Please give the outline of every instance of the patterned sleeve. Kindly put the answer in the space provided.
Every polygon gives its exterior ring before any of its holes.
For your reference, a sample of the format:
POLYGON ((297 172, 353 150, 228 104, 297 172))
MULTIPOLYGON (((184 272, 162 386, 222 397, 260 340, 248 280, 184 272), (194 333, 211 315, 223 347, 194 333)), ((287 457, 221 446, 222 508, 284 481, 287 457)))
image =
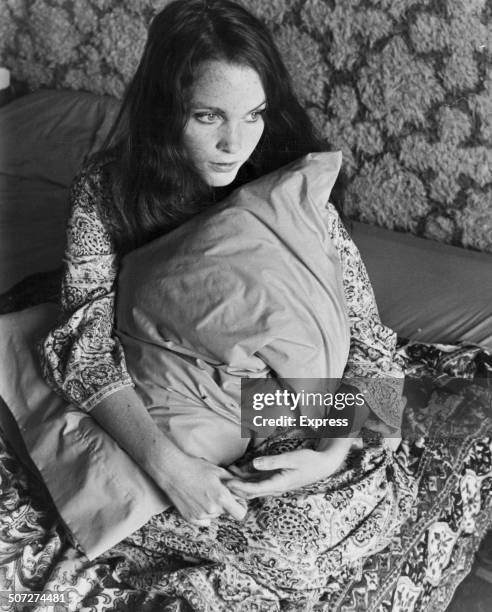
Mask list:
POLYGON ((403 408, 405 403, 402 396, 404 375, 402 365, 396 353, 397 334, 381 323, 372 287, 366 269, 356 246, 350 237, 334 206, 328 203, 329 221, 329 232, 339 254, 342 270, 344 290, 350 325, 350 346, 349 355, 344 375, 344 381, 355 387, 364 394, 367 403, 373 414, 388 427, 387 431, 391 432, 400 427, 403 408))
POLYGON ((115 281, 119 263, 111 237, 103 221, 104 200, 112 196, 105 167, 91 165, 87 167, 73 183, 70 196, 71 211, 67 228, 67 238, 61 294, 61 316, 59 322, 39 345, 43 373, 48 383, 69 401, 84 410, 89 411, 103 399, 121 388, 133 385, 126 368, 122 346, 114 334, 115 281))

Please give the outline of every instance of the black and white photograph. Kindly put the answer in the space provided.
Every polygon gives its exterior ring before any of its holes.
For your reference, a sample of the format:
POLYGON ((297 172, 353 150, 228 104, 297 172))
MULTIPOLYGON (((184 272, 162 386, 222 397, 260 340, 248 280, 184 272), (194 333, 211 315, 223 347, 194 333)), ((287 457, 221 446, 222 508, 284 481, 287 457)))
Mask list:
POLYGON ((492 605, 492 0, 0 0, 0 611, 6 612, 488 612, 492 605))

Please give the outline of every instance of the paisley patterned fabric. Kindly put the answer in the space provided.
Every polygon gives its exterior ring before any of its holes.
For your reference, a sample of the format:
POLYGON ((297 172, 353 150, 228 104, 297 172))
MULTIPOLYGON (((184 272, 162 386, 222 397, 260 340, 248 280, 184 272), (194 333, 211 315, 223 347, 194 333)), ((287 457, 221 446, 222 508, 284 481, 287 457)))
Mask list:
POLYGON ((62 321, 51 333, 44 343, 41 352, 45 376, 55 390, 61 391, 69 401, 85 409, 89 410, 105 397, 122 388, 133 384, 127 372, 122 347, 113 334, 115 291, 115 281, 119 265, 119 259, 105 221, 105 213, 109 207, 108 202, 111 198, 111 189, 105 166, 89 164, 73 183, 70 194, 71 212, 67 228, 67 246, 64 259, 65 265, 61 293, 62 321))
MULTIPOLYGON (((5 441, 0 445, 0 588, 62 593, 66 603, 56 610, 108 611, 268 611, 431 611, 445 610, 456 587, 469 570, 480 539, 492 523, 492 356, 473 346, 454 347, 405 344, 397 352, 409 376, 418 376, 414 390, 406 390, 408 401, 404 415, 403 442, 394 453, 376 433, 364 430, 364 447, 352 453, 346 467, 328 480, 279 496, 250 501, 246 520, 240 523, 222 516, 207 527, 188 526, 172 509, 161 514, 103 556, 92 562, 70 546, 36 475, 21 467, 5 441)), ((309 442, 283 436, 268 440, 262 452, 278 453, 309 442)))
MULTIPOLYGON (((133 384, 126 368, 123 350, 119 341, 113 334, 115 294, 115 281, 119 266, 119 259, 109 231, 112 193, 111 182, 107 165, 90 162, 75 181, 71 191, 71 214, 68 225, 65 270, 61 294, 62 321, 46 338, 41 348, 41 353, 45 377, 54 388, 62 392, 69 401, 88 411, 104 398, 120 388, 133 384)), ((402 406, 400 399, 402 372, 401 365, 395 357, 396 334, 381 323, 370 282, 356 246, 348 234, 333 205, 327 204, 329 213, 328 230, 340 256, 346 304, 350 323, 351 345, 345 376, 353 384, 356 378, 376 416, 392 430, 400 425, 402 406)))

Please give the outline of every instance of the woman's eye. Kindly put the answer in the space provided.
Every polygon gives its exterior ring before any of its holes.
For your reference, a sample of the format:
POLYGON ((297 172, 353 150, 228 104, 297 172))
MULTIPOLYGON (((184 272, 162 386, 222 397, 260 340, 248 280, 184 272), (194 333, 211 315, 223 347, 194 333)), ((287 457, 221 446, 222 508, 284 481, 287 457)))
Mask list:
POLYGON ((199 121, 203 123, 209 124, 214 122, 218 119, 218 115, 215 113, 208 112, 210 113, 196 113, 195 118, 199 121))
MULTIPOLYGON (((221 117, 219 114, 212 112, 201 112, 194 115, 195 119, 201 123, 208 124, 212 124, 221 119, 221 117)), ((264 113, 266 109, 261 109, 263 110, 253 111, 247 116, 246 121, 250 123, 254 123, 258 121, 264 113)))
POLYGON ((248 119, 248 122, 257 122, 265 112, 265 109, 261 109, 263 110, 255 111, 251 112, 248 119))

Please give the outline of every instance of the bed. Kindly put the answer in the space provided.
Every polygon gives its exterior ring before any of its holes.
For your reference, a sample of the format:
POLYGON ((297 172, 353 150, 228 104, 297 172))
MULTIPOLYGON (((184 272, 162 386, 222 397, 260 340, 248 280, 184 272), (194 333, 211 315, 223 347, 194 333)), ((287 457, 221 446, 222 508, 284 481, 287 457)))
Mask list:
MULTIPOLYGON (((477 550, 492 522, 492 284, 490 280, 491 256, 355 223, 351 230, 368 268, 384 323, 400 333, 400 352, 409 374, 421 382, 406 389, 411 408, 406 415, 406 461, 418 487, 418 501, 411 515, 386 548, 355 566, 340 569, 337 580, 329 581, 312 610, 446 610, 458 585, 470 571, 477 550)), ((0 309, 4 344, 11 330, 30 338, 42 333, 54 321, 67 209, 67 188, 85 156, 98 148, 118 107, 116 99, 75 92, 41 91, 19 99, 0 110, 3 147, 0 163, 0 309)), ((89 560, 66 535, 46 487, 24 449, 24 437, 9 418, 5 404, 0 404, 1 427, 0 454, 0 578, 2 591, 43 592, 63 610, 252 610, 252 604, 222 597, 211 608, 196 589, 166 590, 164 577, 178 571, 170 558, 165 562, 157 555, 139 555, 137 539, 126 540, 116 553, 89 560)), ((296 609, 276 601, 261 609, 296 609)), ((29 388, 24 369, 18 368, 19 384, 29 388)), ((216 580, 224 568, 210 568, 209 580, 216 580)), ((22 609, 21 605, 4 601, 2 610, 22 609)), ((189 576, 180 569, 184 586, 189 576)), ((15 344, 9 345, 15 360, 15 344)))

